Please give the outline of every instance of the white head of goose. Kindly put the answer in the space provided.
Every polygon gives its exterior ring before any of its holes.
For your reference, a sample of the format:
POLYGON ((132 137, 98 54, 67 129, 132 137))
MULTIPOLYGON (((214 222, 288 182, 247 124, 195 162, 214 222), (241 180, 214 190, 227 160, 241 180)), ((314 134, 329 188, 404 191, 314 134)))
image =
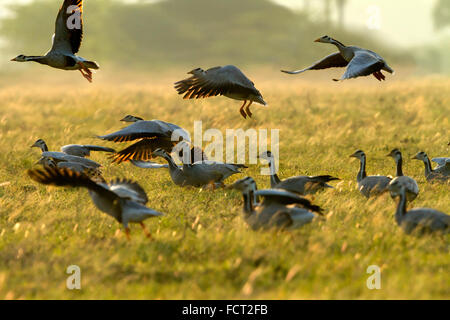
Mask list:
POLYGON ((281 181, 275 171, 275 160, 270 150, 261 154, 259 157, 268 161, 271 174, 270 176, 271 188, 284 189, 288 191, 303 195, 313 194, 319 191, 323 190, 327 188, 333 188, 332 186, 327 184, 327 182, 335 180, 339 180, 339 178, 336 178, 329 175, 311 176, 293 176, 281 181))
POLYGON ((214 67, 205 71, 200 68, 195 69, 189 72, 193 76, 175 83, 175 88, 179 94, 184 94, 183 99, 196 99, 222 95, 232 99, 244 101, 239 111, 244 118, 253 116, 250 110, 251 103, 256 102, 265 106, 266 104, 260 92, 255 87, 253 82, 246 77, 240 69, 232 65, 228 65, 223 67, 214 67), (247 106, 247 101, 249 102, 247 106))
POLYGON ((114 218, 124 226, 128 240, 129 238, 129 223, 139 223, 147 237, 151 237, 143 222, 148 218, 164 215, 145 206, 148 201, 146 193, 138 183, 125 179, 116 179, 108 183, 102 181, 98 182, 94 181, 85 175, 68 169, 50 168, 46 168, 42 169, 34 169, 27 172, 31 179, 41 184, 48 185, 71 187, 80 187, 87 188, 92 199, 96 207, 114 218))
POLYGON ((349 157, 354 157, 360 160, 360 169, 357 175, 357 179, 359 191, 366 197, 375 196, 382 194, 388 190, 388 186, 391 180, 391 177, 376 175, 378 176, 367 176, 366 171, 366 157, 365 153, 361 150, 357 150, 349 157))
POLYGON ((281 189, 276 189, 258 190, 255 182, 250 176, 235 182, 227 187, 241 191, 244 199, 244 206, 243 208, 244 218, 248 225, 254 230, 275 228, 276 229, 295 229, 311 222, 322 210, 319 206, 313 205, 310 201, 295 194, 281 189), (259 197, 263 197, 263 202, 258 204, 256 200, 259 197))
MULTIPOLYGON (((419 192, 419 188, 417 182, 413 178, 403 175, 403 162, 402 155, 399 149, 394 149, 386 156, 392 157, 396 164, 396 176, 390 183, 398 182, 404 185, 406 190, 407 198, 408 202, 414 200, 417 196, 419 192)), ((395 195, 391 190, 391 196, 394 197, 395 195)))
POLYGON ((425 168, 425 176, 428 181, 432 181, 445 182, 450 179, 450 159, 444 158, 449 160, 442 161, 444 160, 439 160, 438 165, 434 170, 431 166, 431 163, 429 157, 425 152, 421 151, 416 154, 412 159, 419 160, 423 161, 425 168))
MULTIPOLYGON (((311 66, 304 69, 293 71, 289 71, 281 70, 282 72, 290 74, 298 74, 308 70, 317 70, 338 67, 347 67, 346 71, 340 80, 355 78, 361 76, 367 76, 371 74, 379 81, 385 80, 385 76, 380 72, 383 70, 393 74, 394 70, 390 68, 385 60, 375 52, 355 46, 346 46, 340 42, 326 35, 315 40, 315 42, 327 43, 335 45, 339 51, 329 55, 321 60, 316 62, 311 66)), ((336 79, 332 79, 335 81, 340 81, 336 79)))
POLYGON ((417 208, 407 211, 406 208, 407 197, 405 185, 398 181, 394 181, 389 186, 390 191, 400 198, 395 215, 396 223, 407 233, 415 232, 422 233, 439 232, 448 233, 450 230, 450 216, 442 212, 429 208, 417 208))
POLYGON ((52 48, 43 56, 26 56, 22 54, 10 61, 23 62, 33 61, 38 63, 47 65, 51 67, 66 70, 79 70, 83 76, 90 82, 92 82, 92 71, 89 69, 99 69, 98 63, 90 61, 76 55, 81 45, 83 34, 83 21, 82 17, 83 9, 83 0, 65 0, 62 5, 58 13, 56 20, 52 48))

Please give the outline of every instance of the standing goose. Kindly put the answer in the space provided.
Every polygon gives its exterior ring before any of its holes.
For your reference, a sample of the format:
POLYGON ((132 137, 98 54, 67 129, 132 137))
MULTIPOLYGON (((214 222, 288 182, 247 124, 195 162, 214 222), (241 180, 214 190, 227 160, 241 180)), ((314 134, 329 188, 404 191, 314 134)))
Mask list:
POLYGON ((400 197, 395 215, 395 218, 398 225, 408 234, 414 231, 421 233, 440 232, 449 233, 450 229, 450 216, 442 212, 429 208, 417 208, 407 211, 406 212, 407 195, 407 191, 404 184, 399 181, 393 181, 388 188, 398 197, 400 197))
POLYGON ((92 82, 92 71, 89 69, 99 69, 99 65, 93 61, 88 61, 83 58, 76 55, 81 45, 83 34, 83 22, 82 18, 83 8, 83 0, 65 0, 57 15, 55 26, 55 34, 53 35, 52 48, 43 56, 26 56, 21 54, 10 61, 25 62, 32 61, 55 68, 66 70, 79 70, 83 76, 90 82, 92 82))
POLYGON ((119 164, 126 161, 132 160, 145 161, 153 158, 153 151, 159 148, 171 153, 173 148, 180 140, 189 140, 189 135, 186 130, 174 124, 158 120, 143 120, 139 119, 135 121, 131 120, 133 116, 127 116, 120 121, 133 122, 130 125, 118 131, 102 136, 98 136, 98 138, 109 141, 120 142, 124 142, 138 140, 138 141, 124 149, 116 153, 112 157, 112 162, 119 164))
MULTIPOLYGON (((116 151, 114 149, 106 147, 94 145, 84 145, 74 144, 70 144, 61 147, 61 152, 70 155, 81 157, 90 157, 90 151, 99 151, 113 153, 116 151)), ((31 147, 35 147, 39 148, 43 152, 49 151, 47 145, 43 139, 38 139, 31 147)))
POLYGON ((429 158, 425 152, 421 151, 416 154, 412 159, 420 160, 424 162, 425 170, 425 176, 428 181, 438 181, 445 182, 449 180, 450 178, 450 161, 446 161, 445 164, 442 160, 442 164, 437 166, 435 169, 432 169, 431 164, 429 158))
POLYGON ((242 192, 244 201, 243 214, 244 212, 244 219, 249 226, 254 230, 275 228, 278 229, 295 229, 311 222, 322 210, 319 206, 313 205, 310 201, 295 194, 284 190, 278 189, 258 190, 255 182, 250 176, 235 182, 226 188, 236 189, 242 192), (261 197, 264 199, 262 203, 257 203, 255 199, 261 197))
POLYGON ((180 95, 184 94, 183 99, 195 99, 221 95, 237 100, 243 100, 244 102, 239 111, 244 118, 253 116, 250 110, 251 103, 256 102, 265 106, 266 104, 260 92, 255 87, 253 82, 247 78, 241 70, 232 65, 227 65, 223 67, 220 66, 211 68, 205 71, 200 68, 195 69, 189 72, 193 76, 175 83, 175 88, 180 95), (247 106, 247 101, 249 101, 247 106))
POLYGON ((145 206, 148 200, 146 193, 138 183, 125 179, 115 179, 109 183, 103 182, 96 182, 85 175, 67 169, 49 168, 43 169, 38 169, 28 170, 28 174, 32 180, 42 184, 49 185, 72 187, 83 187, 88 189, 92 200, 97 208, 111 216, 124 226, 128 240, 130 237, 129 223, 139 223, 147 237, 151 238, 150 234, 147 230, 143 222, 147 218, 164 215, 145 206))
POLYGON ((170 175, 174 183, 180 186, 186 186, 203 187, 209 185, 215 185, 224 186, 223 181, 227 178, 234 174, 241 173, 240 168, 248 168, 244 165, 240 164, 230 164, 206 160, 207 161, 200 161, 190 164, 183 164, 182 168, 176 165, 171 156, 163 149, 158 149, 154 151, 154 155, 162 157, 168 162, 170 175))
POLYGON ((326 183, 327 182, 340 179, 328 175, 312 176, 293 176, 281 181, 275 171, 275 160, 270 150, 260 155, 260 157, 268 161, 271 174, 270 177, 271 188, 284 189, 288 191, 303 195, 313 194, 320 190, 324 190, 326 188, 334 188, 326 183))
POLYGON ((391 180, 391 178, 387 176, 379 176, 381 175, 373 176, 367 176, 366 171, 366 157, 365 153, 361 150, 358 150, 349 157, 354 157, 360 160, 360 169, 357 175, 358 188, 361 193, 367 198, 371 196, 375 196, 380 195, 387 191, 388 191, 388 186, 391 180))
MULTIPOLYGON (((315 40, 315 42, 328 43, 335 45, 338 48, 339 52, 331 54, 307 68, 295 71, 289 71, 281 70, 282 72, 290 74, 298 74, 308 70, 316 70, 337 67, 347 67, 346 71, 340 80, 355 78, 361 76, 367 76, 371 74, 379 81, 385 80, 385 76, 381 72, 382 69, 392 74, 394 70, 390 68, 384 59, 375 52, 355 46, 346 46, 340 42, 326 35, 315 40)), ((335 81, 340 81, 336 79, 332 79, 335 81)))
MULTIPOLYGON (((390 182, 391 184, 397 181, 405 186, 407 196, 407 200, 410 201, 414 200, 417 196, 419 192, 419 188, 417 182, 413 178, 403 175, 402 166, 403 161, 402 159, 402 155, 399 149, 393 149, 387 156, 391 157, 395 160, 396 166, 396 177, 390 182)), ((395 195, 391 190, 391 196, 395 198, 395 195)))

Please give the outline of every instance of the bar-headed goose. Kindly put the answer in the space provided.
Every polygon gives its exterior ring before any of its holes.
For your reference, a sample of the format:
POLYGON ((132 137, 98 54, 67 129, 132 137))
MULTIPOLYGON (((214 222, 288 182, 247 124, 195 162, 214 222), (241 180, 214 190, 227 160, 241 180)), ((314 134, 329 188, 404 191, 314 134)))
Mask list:
POLYGON ((196 99, 222 95, 232 99, 245 101, 239 111, 244 118, 253 116, 250 110, 251 103, 256 102, 265 106, 266 104, 260 92, 255 87, 253 82, 245 76, 243 72, 238 68, 232 65, 227 65, 223 67, 220 66, 211 68, 205 71, 200 68, 195 69, 189 72, 193 76, 175 83, 175 88, 179 94, 184 94, 183 99, 196 99), (247 101, 249 102, 247 106, 247 101))
POLYGON ((96 167, 84 164, 84 163, 73 161, 55 160, 52 158, 47 156, 43 156, 36 162, 44 167, 53 168, 66 168, 79 173, 83 173, 93 179, 97 179, 102 177, 102 173, 100 167, 96 167))
POLYGON ((280 189, 276 189, 258 190, 254 179, 250 177, 246 177, 235 182, 227 187, 241 191, 244 199, 244 208, 243 206, 244 219, 253 230, 274 228, 279 229, 295 229, 311 222, 323 210, 318 206, 314 205, 308 200, 288 191, 280 189), (262 203, 257 203, 256 199, 260 197, 264 198, 262 203))
POLYGON ((275 160, 273 155, 270 150, 261 154, 260 158, 267 160, 269 163, 271 188, 284 189, 288 191, 296 193, 302 195, 314 194, 318 191, 323 190, 327 188, 333 188, 332 186, 327 184, 327 182, 335 180, 339 180, 339 178, 336 178, 329 175, 311 176, 296 176, 290 177, 282 181, 279 178, 276 172, 275 165, 275 160))
POLYGON ((112 162, 119 164, 123 162, 131 160, 145 161, 153 159, 153 151, 159 148, 171 153, 173 148, 179 141, 185 140, 189 141, 189 135, 187 131, 180 127, 174 124, 159 120, 139 120, 133 121, 131 117, 135 116, 128 116, 120 121, 132 122, 132 124, 118 131, 102 136, 98 136, 98 138, 109 141, 119 142, 138 141, 124 149, 112 155, 112 162))
MULTIPOLYGON (((417 182, 413 178, 403 175, 403 162, 402 155, 399 149, 394 149, 386 156, 392 157, 396 164, 396 176, 390 183, 397 181, 405 186, 408 201, 411 201, 415 199, 419 193, 419 188, 417 182)), ((395 195, 391 190, 391 196, 395 198, 395 195)))
POLYGON ((434 169, 431 167, 431 163, 428 156, 425 152, 421 151, 416 154, 412 159, 420 160, 424 162, 425 170, 425 176, 428 181, 435 181, 444 182, 449 181, 450 177, 450 161, 445 162, 441 161, 441 163, 438 162, 439 165, 434 169))
POLYGON ((28 174, 32 180, 42 184, 49 185, 72 187, 80 187, 87 188, 92 199, 96 207, 114 218, 124 226, 128 240, 129 238, 129 223, 139 223, 143 229, 147 237, 151 237, 143 222, 145 219, 162 215, 161 213, 146 207, 145 205, 148 201, 146 193, 138 183, 125 179, 115 179, 109 183, 103 182, 96 182, 85 175, 68 169, 50 168, 38 169, 28 170, 28 174))
POLYGON ((390 184, 389 188, 396 196, 400 198, 395 215, 395 218, 398 225, 408 234, 414 231, 420 233, 439 232, 448 233, 450 230, 450 216, 442 212, 429 208, 417 208, 406 211, 407 195, 406 196, 407 191, 404 185, 399 181, 394 181, 390 184))
MULTIPOLYGON (((70 155, 81 157, 89 157, 91 151, 100 151, 110 153, 114 153, 115 151, 114 149, 106 147, 94 145, 69 144, 61 147, 61 152, 70 155)), ((43 139, 38 139, 31 147, 35 147, 39 148, 43 152, 49 151, 47 145, 43 139)))
MULTIPOLYGON (((315 40, 315 42, 328 43, 335 45, 338 48, 339 52, 331 54, 307 68, 295 71, 290 71, 280 70, 283 72, 290 74, 298 74, 308 70, 317 70, 338 67, 347 67, 346 71, 340 80, 355 78, 361 76, 367 76, 372 74, 378 81, 385 80, 385 76, 380 72, 383 70, 393 74, 394 70, 390 68, 385 60, 375 52, 355 46, 346 46, 340 42, 326 35, 315 40)), ((336 79, 332 79, 335 81, 340 81, 336 79)))
POLYGON ((90 82, 92 82, 92 71, 89 69, 99 69, 99 66, 96 62, 87 60, 75 54, 79 51, 81 45, 83 34, 83 21, 82 17, 83 9, 83 0, 65 0, 62 5, 58 13, 55 24, 55 33, 53 36, 52 48, 43 56, 26 56, 21 54, 10 61, 25 62, 32 61, 55 68, 66 70, 79 70, 83 76, 90 82))
POLYGON ((361 150, 357 150, 349 157, 354 157, 360 160, 360 169, 357 175, 357 179, 359 191, 366 197, 375 196, 382 194, 388 190, 388 186, 391 180, 391 177, 378 175, 376 176, 367 176, 366 171, 366 157, 365 153, 361 150))

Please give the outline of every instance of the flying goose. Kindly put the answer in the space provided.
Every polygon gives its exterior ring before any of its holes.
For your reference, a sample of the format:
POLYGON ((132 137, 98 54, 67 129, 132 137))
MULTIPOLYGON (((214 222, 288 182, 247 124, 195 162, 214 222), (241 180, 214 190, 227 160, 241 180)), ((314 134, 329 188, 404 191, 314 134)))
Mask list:
POLYGON ((281 181, 275 171, 275 161, 273 155, 270 150, 260 155, 260 158, 264 159, 269 161, 269 167, 271 171, 270 179, 271 187, 272 188, 282 189, 302 195, 313 194, 320 190, 327 188, 334 188, 326 183, 327 182, 340 179, 328 175, 312 176, 293 176, 281 181))
MULTIPOLYGON (((391 184, 397 181, 405 186, 407 196, 407 200, 410 201, 414 200, 417 196, 419 192, 419 188, 417 182, 413 178, 403 175, 402 166, 403 161, 402 159, 402 155, 399 149, 393 149, 387 156, 391 157, 395 160, 396 166, 396 177, 389 183, 391 184)), ((391 193, 391 197, 395 197, 395 194, 391 193)))
POLYGON ((318 206, 314 205, 308 200, 288 191, 280 189, 276 189, 258 190, 254 179, 250 177, 246 177, 235 182, 227 187, 241 191, 243 195, 244 203, 243 211, 244 215, 244 219, 249 226, 254 230, 275 228, 278 229, 295 229, 311 222, 323 210, 318 206), (260 197, 264 198, 262 203, 257 203, 256 199, 260 197))
MULTIPOLYGON (((338 48, 339 52, 331 54, 307 68, 295 71, 289 71, 281 70, 282 72, 290 74, 298 74, 308 70, 317 70, 338 67, 347 67, 346 71, 340 80, 355 78, 361 76, 367 76, 371 74, 379 81, 385 80, 385 77, 380 70, 384 70, 392 74, 394 70, 390 68, 384 59, 376 53, 372 51, 354 46, 346 46, 340 42, 326 35, 315 40, 315 42, 328 43, 335 45, 338 48)), ((332 79, 335 81, 340 81, 336 79, 332 79)))
POLYGON ((232 65, 227 65, 223 67, 220 66, 211 68, 205 71, 200 68, 195 69, 189 72, 193 76, 175 83, 175 88, 180 95, 184 94, 183 99, 195 99, 221 95, 237 100, 243 100, 244 102, 239 111, 244 118, 253 116, 250 110, 251 103, 255 102, 267 106, 261 94, 255 87, 253 82, 247 78, 241 70, 232 65), (247 106, 247 101, 249 101, 247 106))
POLYGON ((102 136, 98 136, 98 138, 109 141, 119 142, 138 141, 124 149, 112 155, 112 162, 119 164, 123 162, 131 160, 146 161, 154 157, 152 154, 155 149, 161 148, 171 153, 173 148, 179 141, 185 140, 189 141, 189 135, 187 131, 177 125, 159 120, 143 120, 139 119, 135 121, 131 120, 136 117, 128 115, 120 121, 133 122, 130 125, 118 131, 102 136))
MULTIPOLYGON (((70 155, 81 157, 90 157, 90 151, 99 151, 113 153, 116 151, 114 149, 106 147, 94 145, 84 145, 74 144, 70 144, 61 147, 61 152, 70 155)), ((43 152, 49 151, 47 145, 43 139, 38 139, 31 147, 35 147, 39 148, 43 152)))
POLYGON ((57 15, 55 26, 55 34, 53 35, 52 48, 43 56, 26 56, 22 54, 10 61, 23 62, 32 61, 55 68, 66 70, 79 70, 85 79, 92 83, 92 71, 89 69, 99 69, 99 65, 95 62, 86 60, 81 57, 76 55, 81 45, 83 34, 83 22, 82 18, 83 6, 83 0, 65 0, 57 15))
POLYGON ((393 181, 388 188, 398 197, 400 197, 395 215, 395 218, 398 225, 408 234, 414 231, 418 231, 419 233, 432 232, 438 232, 449 233, 450 229, 450 216, 442 212, 429 208, 417 208, 407 211, 406 212, 407 194, 406 196, 407 191, 404 184, 399 181, 393 181))
POLYGON ((98 209, 106 213, 114 218, 123 225, 128 239, 130 239, 129 223, 139 223, 147 237, 151 238, 150 234, 147 230, 143 222, 147 218, 164 215, 145 206, 148 201, 146 193, 138 183, 125 179, 115 179, 109 183, 103 182, 96 182, 85 175, 68 169, 50 168, 47 167, 43 169, 38 169, 28 170, 28 174, 32 180, 42 184, 49 185, 72 187, 82 187, 87 188, 94 204, 98 209))
POLYGON ((366 171, 366 157, 365 153, 361 150, 357 150, 349 157, 354 157, 360 160, 360 169, 357 175, 357 179, 359 191, 367 198, 371 196, 376 196, 382 194, 388 190, 388 186, 391 180, 391 178, 387 176, 383 176, 379 175, 375 176, 367 176, 366 171))
POLYGON ((217 186, 215 185, 224 186, 223 181, 230 176, 234 174, 241 173, 240 168, 248 168, 244 165, 240 164, 230 164, 212 161, 208 160, 195 162, 191 164, 184 164, 181 168, 176 165, 172 157, 163 149, 158 149, 154 151, 154 155, 161 157, 167 161, 169 166, 169 171, 172 179, 175 184, 181 186, 186 186, 203 187, 209 185, 217 186))
POLYGON ((421 151, 416 154, 412 159, 420 160, 424 162, 425 170, 425 176, 428 181, 440 181, 444 182, 449 181, 450 177, 450 161, 442 162, 444 161, 439 160, 438 165, 440 161, 441 163, 434 169, 432 169, 431 164, 429 158, 425 152, 421 151))
POLYGON ((79 173, 82 173, 88 176, 92 179, 102 179, 102 173, 99 167, 95 167, 87 165, 83 163, 74 161, 69 161, 53 160, 53 158, 46 156, 42 156, 37 163, 42 165, 43 167, 54 168, 66 168, 79 173))

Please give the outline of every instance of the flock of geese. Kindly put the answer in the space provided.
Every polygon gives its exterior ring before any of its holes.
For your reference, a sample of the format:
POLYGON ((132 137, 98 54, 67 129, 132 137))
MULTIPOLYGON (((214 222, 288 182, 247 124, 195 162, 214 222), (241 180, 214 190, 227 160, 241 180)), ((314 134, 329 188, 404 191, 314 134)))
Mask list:
MULTIPOLYGON (((31 146, 41 149, 41 156, 38 162, 42 167, 27 171, 31 179, 45 185, 86 188, 96 207, 114 218, 123 225, 128 239, 130 234, 129 223, 139 223, 146 236, 152 237, 142 221, 163 214, 147 207, 148 197, 142 187, 136 182, 126 179, 115 179, 109 182, 102 177, 101 164, 87 158, 92 151, 107 152, 113 164, 128 162, 140 168, 167 168, 174 184, 181 187, 221 188, 234 189, 242 192, 244 219, 252 229, 294 229, 309 223, 323 214, 323 209, 304 197, 333 187, 328 183, 339 179, 329 175, 307 176, 295 176, 281 180, 276 173, 274 156, 269 150, 259 155, 269 163, 271 189, 258 190, 255 180, 248 176, 229 185, 224 184, 227 178, 247 168, 244 164, 225 163, 208 160, 202 150, 191 145, 186 130, 177 125, 160 120, 145 120, 138 116, 128 115, 120 120, 131 124, 122 129, 97 138, 117 143, 134 142, 120 151, 102 146, 72 144, 61 147, 60 151, 49 151, 45 140, 39 139, 31 146), (162 158, 167 164, 155 163, 153 158, 162 158), (179 141, 172 141, 175 133, 179 136, 179 141), (174 158, 178 157, 182 164, 178 166, 174 158)), ((417 197, 420 188, 414 179, 403 174, 403 163, 401 151, 395 148, 387 155, 395 160, 397 176, 368 176, 366 172, 366 154, 359 149, 350 156, 360 159, 360 169, 356 178, 360 193, 367 198, 389 192, 393 198, 399 198, 395 218, 399 226, 409 233, 415 230, 421 232, 450 232, 450 216, 431 208, 418 208, 407 211, 406 205, 417 197)), ((83 0, 65 0, 57 15, 52 48, 43 56, 32 56, 20 55, 11 60, 19 62, 32 61, 65 70, 79 70, 88 81, 92 82, 92 70, 99 69, 98 64, 76 55, 81 45, 83 30, 83 0), (68 22, 78 18, 73 25, 68 22)), ((253 102, 266 105, 262 95, 240 69, 232 65, 205 70, 198 68, 190 71, 191 76, 175 83, 175 90, 186 99, 196 99, 222 95, 232 99, 243 101, 239 111, 243 118, 252 117, 250 107, 253 102)), ((290 74, 298 74, 308 70, 316 70, 338 67, 347 67, 340 80, 372 75, 379 81, 385 80, 385 76, 381 71, 394 72, 382 57, 372 51, 354 46, 347 46, 329 36, 323 36, 315 41, 335 45, 338 51, 303 69, 295 71, 281 71, 290 74)), ((450 158, 441 157, 432 159, 439 165, 433 169, 426 153, 420 152, 413 158, 424 162, 426 180, 448 183, 450 175, 450 158)))

